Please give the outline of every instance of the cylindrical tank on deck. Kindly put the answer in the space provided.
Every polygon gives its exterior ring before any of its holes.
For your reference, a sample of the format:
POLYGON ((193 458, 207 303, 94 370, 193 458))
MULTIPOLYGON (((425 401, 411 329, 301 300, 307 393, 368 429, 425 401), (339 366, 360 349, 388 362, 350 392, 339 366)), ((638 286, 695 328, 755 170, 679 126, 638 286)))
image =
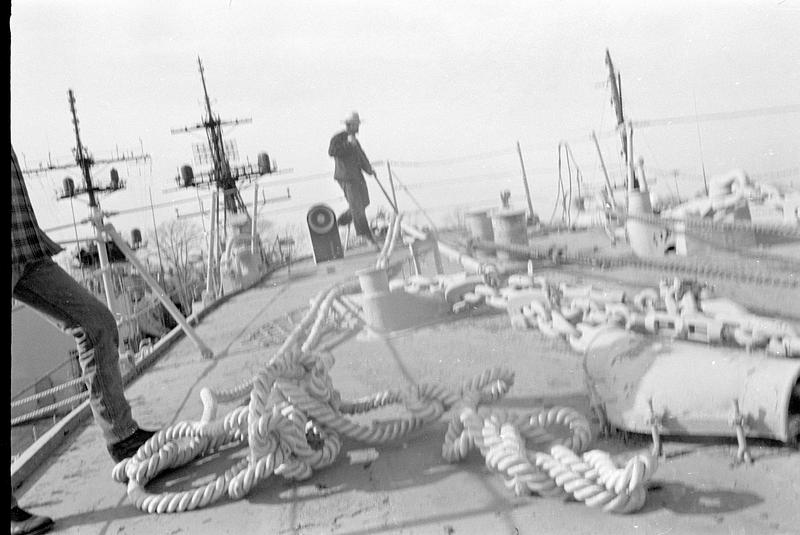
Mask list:
POLYGON ((800 439, 800 363, 798 359, 757 356, 744 350, 683 340, 643 336, 614 326, 605 326, 583 335, 589 340, 584 352, 583 366, 586 377, 611 427, 639 433, 651 433, 653 416, 660 420, 661 434, 671 436, 736 436, 731 421, 735 413, 734 400, 747 422, 746 436, 772 439, 794 444, 800 439))
POLYGON ((70 197, 74 196, 74 180, 70 177, 65 177, 62 182, 64 191, 64 197, 70 197))
POLYGON ((471 236, 480 240, 490 242, 494 240, 494 236, 491 218, 489 209, 478 209, 466 212, 465 217, 469 230, 471 236))
POLYGON ((188 165, 185 165, 180 168, 180 175, 183 186, 188 187, 194 185, 194 178, 193 171, 192 167, 188 165))
POLYGON ((258 170, 260 174, 264 174, 271 173, 272 169, 269 155, 264 152, 258 154, 258 170))
MULTIPOLYGON (((499 244, 528 246, 528 242, 526 218, 525 210, 502 209, 492 212, 491 217, 493 234, 495 242, 499 244)), ((510 260, 511 256, 507 251, 498 250, 496 254, 499 259, 504 260, 510 260)))
POLYGON ((111 189, 115 189, 113 190, 119 189, 120 185, 119 173, 118 172, 115 168, 111 168, 110 173, 110 175, 111 189))
POLYGON ((140 248, 142 241, 142 237, 140 229, 134 227, 131 232, 131 242, 134 249, 140 248))

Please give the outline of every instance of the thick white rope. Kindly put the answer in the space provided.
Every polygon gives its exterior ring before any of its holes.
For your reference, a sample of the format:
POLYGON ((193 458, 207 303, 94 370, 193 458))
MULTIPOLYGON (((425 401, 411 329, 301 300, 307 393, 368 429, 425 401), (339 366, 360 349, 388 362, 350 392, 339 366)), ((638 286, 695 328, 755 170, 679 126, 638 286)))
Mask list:
MULTIPOLYGON (((253 487, 274 474, 291 479, 306 479, 316 470, 332 464, 340 452, 342 435, 367 444, 388 443, 439 419, 446 411, 456 409, 445 437, 442 456, 449 461, 461 460, 470 449, 477 447, 486 458, 489 467, 509 477, 516 492, 524 488, 541 495, 563 495, 568 492, 555 479, 557 447, 581 453, 592 439, 588 421, 583 415, 567 406, 533 410, 522 415, 483 407, 505 395, 513 384, 513 373, 503 368, 493 368, 463 383, 455 390, 432 384, 413 385, 403 390, 391 390, 349 402, 342 400, 328 373, 333 361, 314 352, 333 305, 341 294, 356 292, 359 285, 352 283, 321 292, 312 300, 310 308, 267 365, 252 380, 227 390, 202 389, 203 414, 199 422, 180 422, 158 432, 140 448, 134 456, 115 465, 112 475, 116 481, 127 482, 129 499, 140 509, 149 513, 173 513, 205 507, 226 496, 237 500, 247 495, 253 487), (159 474, 229 446, 247 444, 248 456, 205 485, 188 491, 152 494, 144 487, 159 474), (368 426, 356 423, 349 416, 392 404, 402 404, 409 413, 408 417, 374 422, 368 426), (240 402, 249 394, 249 402, 216 419, 219 403, 240 402)), ((643 503, 645 477, 637 472, 637 480, 620 491, 635 498, 621 498, 617 490, 608 501, 594 498, 612 512, 631 512, 643 503)), ((591 473, 596 486, 603 482, 591 473)), ((603 499, 613 491, 605 489, 603 499)))

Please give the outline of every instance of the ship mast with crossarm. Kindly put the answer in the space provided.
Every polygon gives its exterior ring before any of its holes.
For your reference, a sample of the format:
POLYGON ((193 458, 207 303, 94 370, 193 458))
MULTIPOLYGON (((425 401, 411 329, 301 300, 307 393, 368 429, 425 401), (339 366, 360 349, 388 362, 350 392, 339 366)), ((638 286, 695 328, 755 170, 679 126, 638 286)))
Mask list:
POLYGON ((204 185, 215 187, 218 193, 223 193, 225 213, 243 214, 249 221, 250 217, 237 185, 240 179, 250 179, 275 171, 266 153, 259 154, 257 167, 250 164, 231 166, 231 152, 235 152, 235 145, 223 139, 223 127, 252 123, 250 118, 227 120, 222 120, 212 109, 207 87, 203 65, 199 56, 197 59, 203 90, 205 112, 200 123, 170 130, 174 134, 204 130, 207 138, 207 146, 195 146, 195 156, 201 163, 210 163, 210 171, 195 176, 190 166, 183 166, 177 180, 180 187, 192 187, 204 185))

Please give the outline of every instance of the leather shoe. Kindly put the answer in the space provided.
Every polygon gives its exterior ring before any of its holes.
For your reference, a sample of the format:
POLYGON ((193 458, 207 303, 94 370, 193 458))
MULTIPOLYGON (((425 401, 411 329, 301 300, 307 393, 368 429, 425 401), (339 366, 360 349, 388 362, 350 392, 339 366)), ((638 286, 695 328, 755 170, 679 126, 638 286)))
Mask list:
POLYGON ((341 214, 337 220, 338 226, 348 226, 352 221, 352 215, 349 209, 347 210, 341 214))
POLYGON ((46 533, 52 529, 54 522, 51 518, 44 516, 34 515, 17 506, 11 509, 11 527, 10 531, 11 535, 38 535, 46 533))
POLYGON ((115 462, 118 463, 136 454, 139 448, 157 432, 138 428, 135 432, 127 438, 113 444, 108 445, 107 449, 115 462))

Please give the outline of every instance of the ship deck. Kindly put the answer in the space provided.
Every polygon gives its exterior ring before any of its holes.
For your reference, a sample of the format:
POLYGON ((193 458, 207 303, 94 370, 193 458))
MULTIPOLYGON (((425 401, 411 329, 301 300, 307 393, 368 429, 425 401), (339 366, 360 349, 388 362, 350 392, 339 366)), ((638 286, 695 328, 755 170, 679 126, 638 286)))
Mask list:
MULTIPOLYGON (((24 508, 56 518, 56 533, 88 535, 135 534, 316 533, 361 534, 384 533, 445 534, 470 533, 640 534, 719 533, 794 533, 800 523, 800 455, 796 450, 765 442, 750 443, 755 464, 732 466, 735 440, 668 440, 642 510, 630 515, 610 515, 577 503, 531 496, 515 497, 474 451, 460 463, 449 464, 440 457, 448 417, 395 442, 373 447, 345 440, 336 462, 299 483, 275 475, 261 482, 241 501, 225 498, 208 507, 189 512, 157 515, 139 511, 128 499, 125 486, 111 479, 112 464, 98 428, 87 421, 29 478, 17 494, 24 508)), ((506 314, 485 310, 384 338, 355 331, 326 339, 326 350, 336 359, 330 376, 345 400, 424 381, 453 386, 492 367, 502 365, 515 371, 515 384, 497 406, 523 411, 537 406, 570 405, 591 417, 578 356, 564 343, 544 338, 539 332, 513 330, 506 314)), ((198 323, 195 330, 216 355, 205 361, 189 338, 180 339, 126 390, 136 418, 142 427, 159 428, 200 418, 202 407, 199 395, 201 387, 230 387, 252 377, 260 365, 267 362, 315 293, 352 277, 355 270, 374 265, 374 253, 355 250, 344 259, 320 265, 305 260, 273 274, 250 289, 227 299, 198 323)), ((233 448, 159 476, 148 488, 156 492, 185 490, 208 482, 245 456, 246 448, 233 448)), ((721 281, 716 288, 756 310, 784 309, 789 320, 798 324, 796 288, 758 288, 721 281)), ((640 287, 657 284, 658 274, 619 269, 542 267, 545 276, 602 283, 626 281, 640 287)), ((624 455, 650 447, 650 437, 634 435, 623 441, 621 437, 596 438, 594 446, 624 455)))

